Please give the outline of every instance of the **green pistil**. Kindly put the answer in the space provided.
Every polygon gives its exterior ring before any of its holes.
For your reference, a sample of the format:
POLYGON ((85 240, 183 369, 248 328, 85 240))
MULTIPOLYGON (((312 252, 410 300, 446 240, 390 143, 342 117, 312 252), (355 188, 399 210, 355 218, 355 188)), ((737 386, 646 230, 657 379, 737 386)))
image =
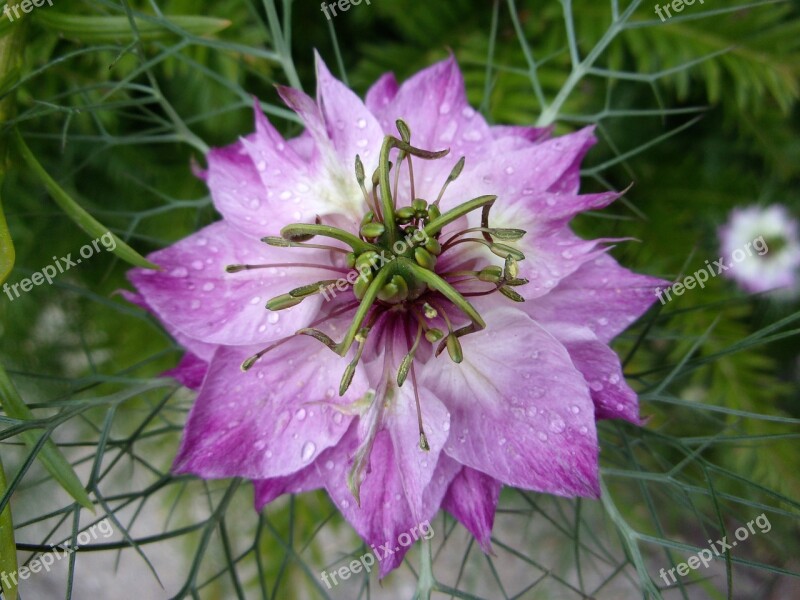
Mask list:
MULTIPOLYGON (((358 271, 359 275, 352 285, 354 295, 359 302, 344 338, 338 343, 318 329, 306 328, 296 333, 313 337, 344 358, 357 343, 355 355, 344 372, 339 391, 343 396, 349 387, 373 326, 381 315, 389 311, 403 311, 418 323, 417 334, 411 347, 398 366, 397 383, 401 387, 413 369, 414 357, 423 338, 429 343, 437 345, 436 356, 446 349, 453 362, 460 363, 465 355, 459 338, 486 328, 485 322, 466 297, 498 292, 515 302, 525 301, 513 288, 526 284, 526 280, 518 278, 518 263, 525 256, 508 242, 515 242, 526 234, 520 229, 490 228, 489 212, 497 197, 493 195, 478 196, 442 213, 439 204, 447 187, 459 177, 465 166, 464 157, 458 160, 433 203, 414 196, 412 157, 428 160, 442 159, 450 150, 429 151, 411 146, 411 131, 403 121, 397 121, 400 137, 386 136, 381 148, 378 168, 372 177, 373 191, 367 189, 363 162, 357 156, 355 163, 356 179, 369 209, 358 226, 357 234, 317 222, 313 224, 291 224, 281 229, 281 236, 264 238, 265 242, 274 246, 308 248, 325 248, 345 253, 347 267, 358 271), (504 260, 503 266, 489 265, 473 270, 437 273, 438 259, 460 243, 479 243, 504 260), (480 227, 466 229, 444 240, 439 240, 443 229, 476 210, 481 210, 480 227), (404 161, 408 161, 412 195, 407 205, 398 207, 397 191, 400 172, 404 161), (488 291, 464 293, 453 286, 469 281, 492 285, 488 291), (451 304, 469 320, 469 324, 455 329, 446 310, 451 304), (347 248, 307 243, 315 237, 326 237, 344 244, 347 248), (447 333, 427 322, 442 318, 447 326, 447 333), (396 165, 388 161, 391 150, 397 150, 396 165), (393 190, 390 184, 390 171, 395 168, 393 190), (475 232, 480 237, 463 237, 475 232), (438 299, 446 299, 449 303, 438 303, 438 299)), ((308 297, 332 288, 338 282, 327 280, 302 286, 268 301, 267 308, 276 311, 293 307, 308 297)), ((234 273, 246 268, 236 265, 234 273)))

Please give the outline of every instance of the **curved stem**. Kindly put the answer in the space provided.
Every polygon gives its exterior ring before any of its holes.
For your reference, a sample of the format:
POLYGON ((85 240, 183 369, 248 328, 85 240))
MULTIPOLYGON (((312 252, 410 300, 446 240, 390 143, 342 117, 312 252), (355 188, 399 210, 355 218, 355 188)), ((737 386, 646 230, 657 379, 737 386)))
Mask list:
POLYGON ((358 254, 371 250, 377 252, 381 252, 380 248, 362 240, 353 234, 338 228, 326 225, 306 224, 291 224, 284 227, 281 231, 281 237, 291 242, 296 238, 304 238, 310 236, 319 236, 328 237, 343 242, 349 246, 358 254))

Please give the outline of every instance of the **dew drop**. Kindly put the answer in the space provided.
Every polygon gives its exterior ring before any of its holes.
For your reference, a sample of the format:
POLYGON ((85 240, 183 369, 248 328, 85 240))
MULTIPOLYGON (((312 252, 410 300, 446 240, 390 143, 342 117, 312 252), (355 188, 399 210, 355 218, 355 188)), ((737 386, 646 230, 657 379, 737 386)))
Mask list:
POLYGON ((271 324, 276 324, 279 320, 279 314, 275 313, 276 312, 270 312, 267 318, 267 321, 271 324))
POLYGON ((279 198, 283 200, 287 200, 291 198, 293 194, 289 191, 287 190, 282 192, 279 196, 279 198))
POLYGON ((566 426, 564 421, 559 417, 555 416, 550 422, 550 430, 555 433, 559 433, 563 432, 566 426))
POLYGON ((609 382, 613 385, 615 385, 619 383, 620 379, 619 375, 615 373, 609 376, 609 382))
POLYGON ((326 469, 331 470, 333 470, 334 466, 335 466, 333 461, 332 460, 328 460, 325 464, 326 469))
POLYGON ((296 412, 295 416, 297 420, 301 421, 305 419, 307 414, 307 413, 306 409, 302 408, 301 408, 296 412))
POLYGON ((451 109, 451 105, 450 104, 445 102, 440 106, 439 110, 440 114, 444 115, 449 113, 451 109))
POLYGON ((343 415, 342 413, 338 411, 334 413, 333 418, 334 423, 338 425, 342 423, 343 419, 343 415))
POLYGON ((258 440, 254 445, 255 449, 258 450, 262 450, 266 447, 267 443, 266 441, 262 440, 258 440))
POLYGON ((346 509, 348 508, 350 503, 349 502, 347 499, 345 499, 341 501, 341 504, 342 508, 346 509))
POLYGON ((265 454, 265 455, 267 458, 271 458, 273 455, 272 451, 271 450, 267 450, 265 454))
POLYGON ((307 442, 303 447, 301 457, 304 462, 309 462, 314 455, 316 451, 316 445, 312 442, 307 442))
POLYGON ((253 297, 250 302, 251 305, 256 305, 261 303, 262 299, 261 297, 257 296, 255 297, 253 297))
POLYGON ((367 125, 367 121, 366 120, 362 118, 363 119, 359 119, 356 124, 359 129, 365 129, 367 125))
POLYGON ((473 118, 475 114, 475 110, 470 107, 466 107, 462 110, 462 114, 465 118, 469 119, 473 118))
POLYGON ((505 173, 508 175, 512 175, 514 172, 514 168, 510 166, 508 166, 507 168, 506 166, 505 173))
POLYGON ((541 441, 547 441, 548 439, 547 433, 542 432, 537 433, 538 437, 541 441))
POLYGON ((213 283, 210 282, 206 283, 202 286, 203 291, 209 292, 213 290, 214 290, 215 286, 213 283))
POLYGON ((572 405, 570 408, 571 412, 574 414, 579 414, 580 412, 580 408, 576 405, 572 405))
POLYGON ((368 140, 366 139, 361 139, 356 142, 357 147, 364 148, 368 146, 368 140))
POLYGON ((186 268, 182 267, 178 267, 174 269, 169 273, 174 277, 183 278, 188 276, 188 271, 186 268))

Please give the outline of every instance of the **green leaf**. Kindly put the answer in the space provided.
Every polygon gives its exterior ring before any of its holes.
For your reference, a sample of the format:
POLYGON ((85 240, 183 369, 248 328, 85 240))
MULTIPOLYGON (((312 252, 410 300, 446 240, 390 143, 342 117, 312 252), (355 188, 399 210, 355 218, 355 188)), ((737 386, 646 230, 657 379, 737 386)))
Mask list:
MULTIPOLYGON (((78 503, 94 512, 94 505, 70 464, 52 440, 48 440, 42 448, 39 457, 44 466, 53 477, 78 503)), ((32 412, 24 402, 13 383, 8 376, 4 367, 0 364, 0 404, 7 415, 12 418, 24 421, 30 421, 36 419, 32 412)), ((36 448, 40 436, 34 430, 28 430, 19 434, 28 447, 36 448)))
MULTIPOLYGON (((78 226, 91 236, 97 238, 109 233, 109 229, 96 220, 87 212, 50 176, 39 162, 25 143, 19 132, 15 131, 15 137, 18 147, 23 158, 29 167, 38 177, 46 187, 57 204, 78 226)), ((135 266, 157 270, 157 266, 152 264, 115 235, 111 234, 116 242, 116 246, 113 252, 123 260, 135 266)))
MULTIPOLYGON (((10 505, 7 505, 0 515, 0 573, 16 573, 18 569, 18 565, 12 518, 10 505)), ((9 578, 9 587, 5 587, 0 581, 0 589, 2 589, 4 596, 7 600, 17 600, 17 587, 13 578, 9 578)), ((4 470, 2 460, 0 460, 0 496, 4 495, 7 488, 7 484, 4 470)))
MULTIPOLYGON (((2 198, 0 198, 0 284, 5 282, 12 270, 15 262, 15 251, 12 239, 6 221, 2 206, 2 198)), ((0 185, 2 185, 2 177, 0 177, 0 185)))
MULTIPOLYGON (((132 39, 134 35, 131 26, 131 22, 127 16, 92 16, 68 14, 57 11, 39 11, 36 16, 38 23, 66 37, 86 42, 114 42, 123 39, 132 39)), ((154 41, 185 33, 202 36, 216 33, 230 26, 229 20, 200 16, 178 16, 164 16, 168 23, 144 18, 135 18, 134 22, 141 41, 154 41)))

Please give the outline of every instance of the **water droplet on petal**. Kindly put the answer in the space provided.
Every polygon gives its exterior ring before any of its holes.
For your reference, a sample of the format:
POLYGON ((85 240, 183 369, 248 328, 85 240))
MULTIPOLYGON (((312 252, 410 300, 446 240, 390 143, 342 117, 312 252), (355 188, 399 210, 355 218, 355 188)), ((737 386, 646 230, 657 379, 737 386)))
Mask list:
POLYGON ((333 470, 334 466, 335 466, 333 461, 332 460, 328 460, 325 464, 326 469, 331 470, 333 470))
POLYGON ((272 451, 271 450, 267 450, 265 454, 265 455, 267 458, 271 458, 273 455, 272 451))
POLYGON ((579 414, 580 412, 580 408, 576 405, 572 405, 570 408, 571 412, 574 414, 579 414))
POLYGON ((306 409, 302 408, 301 408, 296 412, 295 416, 297 420, 301 421, 305 419, 307 414, 306 409))
POLYGON ((564 420, 557 416, 550 421, 550 430, 555 433, 559 433, 563 432, 566 426, 564 420))
POLYGON ((333 420, 337 425, 342 423, 343 419, 343 413, 336 411, 333 416, 333 420))
POLYGON ((208 292, 214 290, 215 286, 213 283, 209 282, 203 285, 202 290, 208 292))
POLYGON ((538 437, 541 441, 547 441, 548 439, 547 433, 542 432, 537 433, 538 437))
POLYGON ((181 278, 188 276, 188 271, 186 268, 182 267, 178 267, 174 269, 170 272, 170 276, 181 278))
POLYGON ((270 312, 267 318, 267 321, 271 324, 276 324, 279 320, 280 315, 274 312, 270 312))
POLYGON ((311 460, 314 455, 316 451, 316 445, 312 442, 307 442, 303 447, 301 457, 303 461, 307 463, 311 460))
POLYGON ((357 121, 357 127, 360 129, 365 129, 367 125, 367 121, 364 119, 362 118, 357 121))

